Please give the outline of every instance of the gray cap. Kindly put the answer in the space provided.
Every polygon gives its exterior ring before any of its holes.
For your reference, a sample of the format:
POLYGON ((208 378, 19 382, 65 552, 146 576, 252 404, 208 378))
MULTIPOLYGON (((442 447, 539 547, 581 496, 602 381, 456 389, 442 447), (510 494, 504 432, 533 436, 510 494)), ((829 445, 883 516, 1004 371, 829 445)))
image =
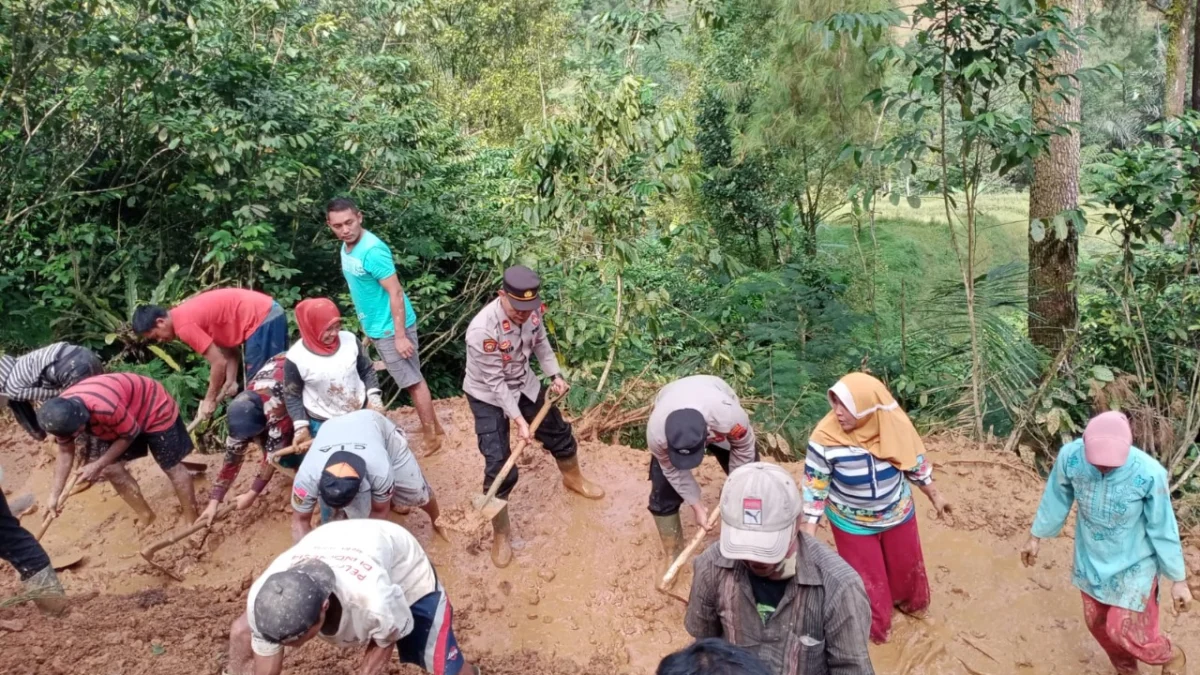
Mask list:
POLYGON ((320 619, 324 604, 332 593, 335 585, 334 572, 327 564, 317 559, 310 558, 301 561, 287 570, 269 575, 258 591, 253 608, 256 630, 268 641, 279 644, 286 644, 310 630, 320 619))
POLYGON ((510 267, 504 272, 503 281, 503 288, 514 308, 520 311, 531 311, 540 307, 542 303, 539 294, 541 282, 539 276, 527 267, 518 265, 510 267))
POLYGON ((796 536, 797 520, 801 512, 802 498, 794 480, 788 472, 774 464, 756 462, 739 467, 729 475, 722 489, 720 507, 722 526, 720 541, 720 553, 728 559, 752 561, 767 564, 777 564, 785 558, 792 541, 796 536))

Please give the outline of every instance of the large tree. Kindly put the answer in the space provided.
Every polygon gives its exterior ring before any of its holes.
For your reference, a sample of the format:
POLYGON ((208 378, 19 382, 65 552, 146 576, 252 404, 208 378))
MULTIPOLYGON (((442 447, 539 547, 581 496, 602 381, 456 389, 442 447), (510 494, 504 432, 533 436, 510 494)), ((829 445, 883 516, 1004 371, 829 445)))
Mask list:
MULTIPOLYGON (((1030 189, 1029 213, 1031 228, 1028 244, 1028 328, 1031 341, 1055 352, 1064 344, 1066 332, 1074 328, 1078 315, 1076 292, 1073 285, 1077 269, 1078 234, 1071 218, 1062 217, 1062 212, 1078 208, 1080 160, 1080 136, 1077 126, 1080 120, 1080 97, 1078 89, 1064 92, 1055 87, 1045 87, 1033 100, 1034 122, 1041 128, 1052 128, 1065 125, 1072 127, 1069 134, 1056 134, 1050 138, 1048 151, 1037 156, 1033 163, 1034 176, 1030 189), (1042 223, 1040 227, 1032 227, 1035 222, 1042 223), (1056 223, 1058 227, 1046 226, 1056 223)), ((1064 75, 1073 76, 1082 64, 1082 50, 1061 50, 1046 79, 1064 75)), ((1081 25, 1084 8, 1084 0, 1057 0, 1056 4, 1070 11, 1072 28, 1081 25)))

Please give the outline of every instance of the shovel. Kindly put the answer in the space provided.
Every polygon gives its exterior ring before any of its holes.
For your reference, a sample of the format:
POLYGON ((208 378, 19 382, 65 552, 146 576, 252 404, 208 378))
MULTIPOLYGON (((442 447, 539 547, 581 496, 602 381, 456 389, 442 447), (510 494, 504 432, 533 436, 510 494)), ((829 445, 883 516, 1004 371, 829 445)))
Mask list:
POLYGON ((716 505, 710 513, 706 525, 706 529, 701 529, 697 532, 684 550, 675 559, 656 588, 660 592, 687 603, 686 599, 670 591, 671 586, 675 578, 694 552, 717 524, 720 517, 720 506, 716 505))
MULTIPOLYGON (((499 473, 493 481, 491 487, 485 495, 478 495, 473 498, 472 503, 476 511, 486 520, 492 520, 507 508, 507 501, 495 498, 497 491, 514 467, 519 457, 532 441, 522 440, 512 453, 499 473)), ((561 396, 555 396, 548 392, 541 408, 530 425, 530 435, 531 439, 552 406, 561 396)))

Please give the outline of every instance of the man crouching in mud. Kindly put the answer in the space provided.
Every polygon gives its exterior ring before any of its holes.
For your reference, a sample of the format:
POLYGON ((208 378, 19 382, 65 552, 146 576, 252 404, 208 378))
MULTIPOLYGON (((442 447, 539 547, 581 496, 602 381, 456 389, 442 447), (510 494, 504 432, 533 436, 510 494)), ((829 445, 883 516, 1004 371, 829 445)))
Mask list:
POLYGON ((452 607, 433 567, 417 541, 405 528, 385 520, 357 519, 329 523, 313 531, 275 559, 250 588, 246 611, 231 626, 228 671, 229 675, 279 675, 283 669, 284 647, 298 648, 316 636, 339 647, 365 648, 359 675, 378 675, 385 672, 395 646, 401 663, 411 663, 438 675, 481 675, 480 669, 467 662, 458 647, 452 625, 452 607))

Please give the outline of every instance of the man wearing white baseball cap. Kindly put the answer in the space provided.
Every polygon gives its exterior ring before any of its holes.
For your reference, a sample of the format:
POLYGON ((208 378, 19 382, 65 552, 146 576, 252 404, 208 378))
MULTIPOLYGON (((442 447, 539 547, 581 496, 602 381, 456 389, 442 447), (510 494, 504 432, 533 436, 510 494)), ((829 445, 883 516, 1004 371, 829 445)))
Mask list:
POLYGON ((721 538, 694 561, 694 578, 685 621, 686 630, 695 638, 719 637, 753 652, 774 675, 874 675, 867 649, 871 612, 861 579, 845 561, 815 538, 798 531, 798 521, 802 513, 802 498, 793 478, 777 465, 758 462, 742 466, 730 474, 721 492, 721 538))

